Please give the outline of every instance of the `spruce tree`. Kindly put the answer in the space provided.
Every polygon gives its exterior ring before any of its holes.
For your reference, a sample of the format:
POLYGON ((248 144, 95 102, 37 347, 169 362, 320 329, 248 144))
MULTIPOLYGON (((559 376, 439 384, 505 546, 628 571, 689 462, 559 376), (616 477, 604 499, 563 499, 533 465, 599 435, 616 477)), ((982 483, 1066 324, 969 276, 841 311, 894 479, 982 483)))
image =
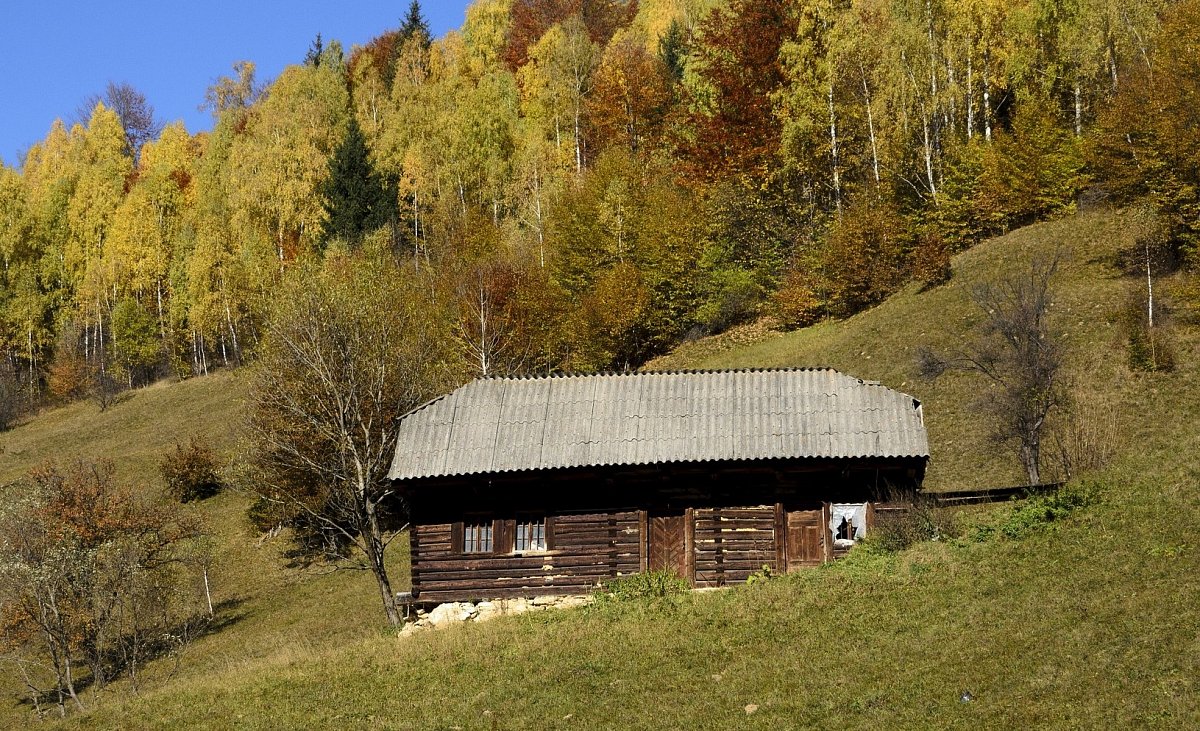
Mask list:
POLYGON ((689 42, 684 29, 677 19, 673 19, 664 35, 659 38, 659 56, 675 81, 682 81, 689 50, 689 42))
POLYGON ((307 52, 304 60, 304 64, 315 68, 320 66, 322 56, 324 49, 324 45, 321 33, 318 32, 315 38, 307 52))
POLYGON ((422 13, 419 0, 412 0, 408 11, 402 23, 400 30, 400 42, 397 46, 402 46, 411 39, 415 38, 419 39, 424 51, 431 45, 432 37, 430 28, 422 13))
POLYGON ((365 138, 355 118, 351 116, 346 136, 330 158, 329 175, 323 187, 324 207, 329 219, 325 229, 326 241, 333 238, 342 238, 353 244, 357 243, 363 235, 391 221, 394 215, 395 201, 389 186, 375 170, 370 158, 365 138))

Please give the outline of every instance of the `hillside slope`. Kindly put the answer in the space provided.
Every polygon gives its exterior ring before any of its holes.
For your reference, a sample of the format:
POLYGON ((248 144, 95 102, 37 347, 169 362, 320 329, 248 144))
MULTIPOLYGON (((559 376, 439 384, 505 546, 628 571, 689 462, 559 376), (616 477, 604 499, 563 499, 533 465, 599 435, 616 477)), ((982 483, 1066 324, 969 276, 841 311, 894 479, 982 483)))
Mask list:
MULTIPOLYGON (((758 333, 756 343, 736 344, 719 337, 682 346, 673 353, 650 363, 647 369, 763 367, 826 365, 910 393, 924 402, 932 454, 926 488, 932 490, 1022 483, 1024 478, 1014 454, 989 444, 986 427, 971 406, 986 382, 975 374, 949 373, 934 382, 922 381, 916 374, 917 349, 924 344, 944 353, 969 342, 982 314, 969 299, 972 287, 1015 273, 1028 272, 1031 261, 1057 256, 1061 259, 1054 286, 1052 329, 1062 334, 1067 347, 1067 369, 1076 399, 1085 403, 1106 402, 1122 413, 1151 394, 1160 378, 1128 372, 1117 323, 1118 308, 1127 300, 1130 282, 1113 266, 1119 251, 1133 245, 1140 231, 1136 214, 1104 210, 1031 226, 982 244, 954 258, 952 282, 927 291, 913 284, 877 307, 843 321, 831 322, 789 333, 758 333)), ((1184 350, 1196 347, 1193 339, 1182 344, 1184 350)))
MULTIPOLYGON (((1112 465, 1081 480, 1096 501, 1070 517, 1017 538, 961 539, 920 544, 898 555, 859 551, 846 562, 741 589, 686 596, 673 601, 502 619, 483 625, 397 638, 384 632, 368 576, 349 572, 325 574, 285 567, 281 540, 261 544, 240 516, 247 499, 230 493, 204 504, 221 544, 221 627, 188 647, 177 672, 165 662, 148 671, 139 696, 118 682, 101 698, 96 709, 67 722, 70 727, 633 728, 1019 728, 1188 727, 1200 725, 1200 465, 1200 331, 1180 329, 1178 370, 1167 374, 1131 374, 1111 316, 1128 286, 1112 266, 1113 254, 1137 234, 1131 217, 1119 212, 1097 212, 1036 226, 984 244, 956 258, 954 282, 924 293, 912 288, 858 317, 727 349, 712 341, 695 343, 652 365, 657 368, 831 365, 912 393, 925 401, 934 454, 929 483, 939 488, 1018 481, 1014 458, 991 447, 969 405, 980 384, 969 376, 949 376, 931 384, 913 379, 913 351, 923 342, 946 348, 968 335, 976 317, 966 300, 969 286, 1060 247, 1065 255, 1056 304, 1079 397, 1120 413, 1122 445, 1112 465)), ((134 476, 146 476, 152 447, 145 432, 125 448, 110 439, 125 427, 118 421, 93 429, 93 411, 53 412, 1 437, 0 475, 19 471, 34 452, 109 449, 134 476)), ((197 401, 187 397, 173 412, 164 399, 186 387, 235 409, 237 384, 202 380, 139 393, 111 414, 151 412, 165 427, 194 422, 197 401)), ((0 725, 21 723, 29 709, 0 698, 0 725)), ((1011 508, 998 507, 962 521, 1004 521, 1011 508)), ((207 427, 222 432, 230 420, 227 413, 207 427)))

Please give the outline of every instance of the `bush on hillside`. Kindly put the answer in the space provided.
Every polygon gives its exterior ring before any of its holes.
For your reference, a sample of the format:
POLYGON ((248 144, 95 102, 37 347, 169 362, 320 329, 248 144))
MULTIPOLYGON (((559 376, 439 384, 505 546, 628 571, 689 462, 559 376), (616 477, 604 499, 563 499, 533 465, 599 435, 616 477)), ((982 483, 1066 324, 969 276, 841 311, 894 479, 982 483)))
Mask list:
POLYGON ((973 541, 982 542, 994 538, 1017 540, 1052 526, 1056 526, 1076 511, 1095 503, 1098 499, 1095 486, 1088 484, 1069 484, 1050 494, 1031 497, 1011 508, 999 522, 975 527, 970 536, 973 541))
POLYGON ((915 498, 905 510, 876 511, 874 526, 866 538, 866 543, 872 548, 887 552, 898 552, 918 543, 954 537, 959 534, 953 515, 948 509, 940 507, 930 498, 915 498))
POLYGON ((1053 432, 1057 462, 1055 479, 1064 481, 1076 476, 1102 468, 1112 460, 1121 445, 1121 424, 1120 409, 1114 407, 1111 401, 1079 388, 1070 398, 1070 407, 1062 420, 1054 425, 1053 432))
POLYGON ((1121 327, 1127 350, 1128 364, 1131 370, 1148 372, 1169 371, 1174 370, 1176 355, 1175 340, 1167 309, 1164 305, 1161 294, 1155 297, 1153 308, 1153 326, 1151 326, 1151 307, 1145 281, 1140 281, 1132 286, 1121 313, 1121 327))
POLYGON ((29 705, 41 711, 56 701, 60 715, 98 701, 105 686, 120 677, 127 677, 134 692, 138 691, 139 671, 149 660, 178 648, 202 607, 196 581, 204 572, 198 558, 205 536, 203 525, 177 510, 145 500, 145 491, 118 483, 111 461, 78 461, 61 468, 49 463, 32 470, 26 479, 0 489, 0 581, 4 594, 4 632, 0 634, 0 654, 19 667, 36 668, 41 687, 25 683, 29 705))
POLYGON ((952 252, 947 242, 940 233, 932 229, 921 232, 910 255, 910 265, 914 279, 927 287, 934 287, 948 282, 952 276, 951 256, 952 252))
POLYGON ((223 488, 220 476, 220 462, 213 448, 202 438, 193 436, 187 445, 177 444, 174 450, 165 455, 159 466, 160 473, 166 485, 168 494, 175 499, 183 503, 202 500, 217 494, 223 488))
POLYGON ((671 571, 658 570, 635 574, 605 582, 602 588, 596 591, 596 601, 633 602, 641 602, 667 598, 685 593, 689 590, 688 582, 671 571))

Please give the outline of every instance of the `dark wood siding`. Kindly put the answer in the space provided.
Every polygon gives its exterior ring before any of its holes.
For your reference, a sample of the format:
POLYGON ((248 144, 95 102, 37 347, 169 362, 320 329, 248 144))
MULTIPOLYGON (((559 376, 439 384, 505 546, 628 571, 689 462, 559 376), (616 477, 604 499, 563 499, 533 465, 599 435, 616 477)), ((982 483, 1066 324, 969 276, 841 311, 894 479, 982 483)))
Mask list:
POLYGON ((711 587, 744 582, 750 575, 766 566, 778 571, 777 556, 775 506, 695 509, 694 514, 695 587, 711 587))
POLYGON ((547 520, 548 529, 552 526, 552 551, 524 554, 498 552, 487 554, 462 554, 461 545, 453 542, 456 524, 417 525, 410 537, 413 585, 421 602, 432 602, 505 597, 587 593, 603 580, 640 571, 642 566, 640 517, 637 511, 557 516, 547 520))
POLYGON ((699 588, 741 583, 765 565, 776 571, 833 560, 835 554, 828 528, 830 503, 865 503, 877 500, 886 488, 916 489, 925 460, 818 460, 749 464, 738 462, 583 468, 556 472, 462 476, 396 485, 408 500, 415 529, 411 534, 413 587, 422 603, 551 594, 586 593, 604 579, 670 565, 699 588), (518 556, 513 550, 514 525, 530 518, 546 518, 547 551, 518 556), (463 554, 462 524, 490 522, 493 527, 493 554, 463 554), (668 518, 675 524, 658 526, 671 536, 656 543, 665 552, 651 560, 653 523, 658 518, 668 518))

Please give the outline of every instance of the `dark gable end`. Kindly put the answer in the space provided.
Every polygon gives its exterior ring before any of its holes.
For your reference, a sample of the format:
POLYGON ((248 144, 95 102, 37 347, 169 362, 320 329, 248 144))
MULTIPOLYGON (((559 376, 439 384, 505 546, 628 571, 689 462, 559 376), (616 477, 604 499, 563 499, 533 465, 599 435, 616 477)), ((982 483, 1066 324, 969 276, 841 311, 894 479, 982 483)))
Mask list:
POLYGON ((403 416, 398 433, 396 454, 389 476, 395 480, 596 466, 641 465, 738 460, 880 457, 928 457, 929 451, 920 403, 908 395, 828 369, 791 369, 582 375, 476 380, 403 416))

